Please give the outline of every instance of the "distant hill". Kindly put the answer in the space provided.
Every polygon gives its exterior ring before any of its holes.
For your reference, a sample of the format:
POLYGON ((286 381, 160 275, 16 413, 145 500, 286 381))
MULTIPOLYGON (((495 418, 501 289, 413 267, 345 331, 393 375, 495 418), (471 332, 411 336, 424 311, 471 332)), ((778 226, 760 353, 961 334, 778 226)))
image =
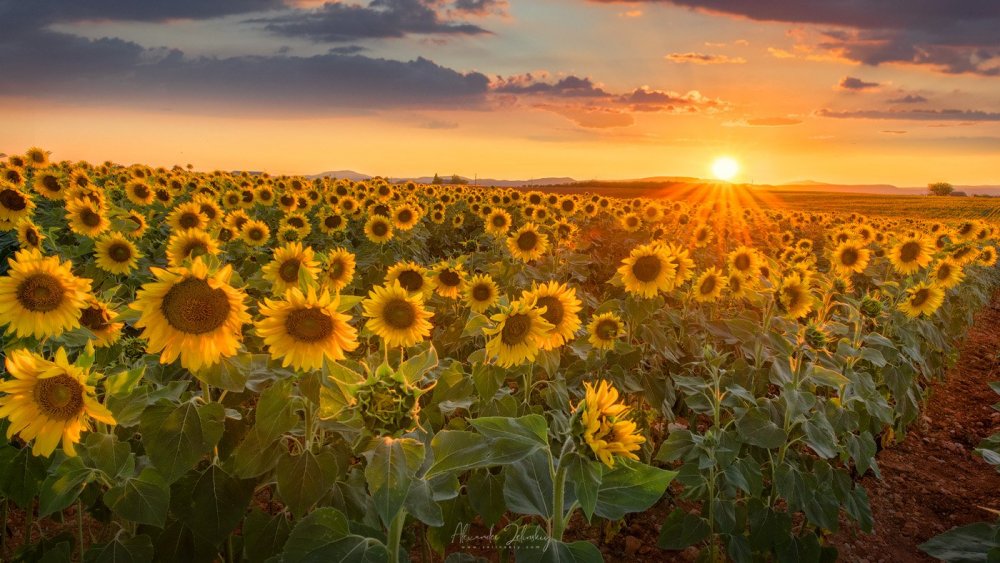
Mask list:
MULTIPOLYGON (((506 180, 487 178, 481 178, 477 179, 459 176, 470 184, 482 186, 513 187, 528 186, 545 186, 571 183, 576 182, 572 177, 547 177, 524 180, 506 180)), ((374 176, 349 170, 338 170, 336 171, 328 171, 308 176, 308 178, 318 178, 325 177, 351 180, 356 181, 367 180, 374 176)), ((389 178, 395 182, 401 182, 412 181, 429 185, 433 181, 433 176, 421 176, 419 177, 395 177, 389 178)), ((446 181, 452 175, 441 175, 446 181)))
POLYGON ((360 173, 350 170, 340 170, 336 171, 328 171, 308 176, 308 178, 317 178, 326 177, 356 181, 366 180, 373 177, 369 175, 360 173))
MULTIPOLYGON (((851 193, 897 195, 925 195, 927 191, 926 187, 899 187, 887 184, 853 185, 834 184, 809 180, 776 185, 764 185, 754 186, 755 188, 776 191, 809 191, 833 193, 851 193)), ((1000 186, 972 186, 954 185, 955 190, 964 192, 969 195, 979 195, 1000 196, 1000 186)))

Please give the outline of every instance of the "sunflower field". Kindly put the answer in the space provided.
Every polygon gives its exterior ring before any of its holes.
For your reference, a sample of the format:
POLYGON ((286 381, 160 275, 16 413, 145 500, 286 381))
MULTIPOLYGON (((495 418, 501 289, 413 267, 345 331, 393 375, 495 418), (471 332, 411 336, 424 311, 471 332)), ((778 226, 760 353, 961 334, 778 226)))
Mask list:
POLYGON ((830 561, 837 555, 824 539, 845 523, 870 530, 873 516, 860 477, 878 471, 875 452, 901 438, 919 415, 927 384, 943 375, 966 328, 997 287, 997 227, 981 220, 935 222, 740 206, 722 192, 696 203, 497 188, 308 178, 52 161, 44 150, 31 149, 0 164, 0 323, 5 361, 0 390, 0 495, 5 533, 0 558, 24 561, 367 561, 602 561, 602 548, 635 513, 658 511, 660 553, 696 548, 703 560, 830 561), (16 543, 5 531, 17 520, 16 543))

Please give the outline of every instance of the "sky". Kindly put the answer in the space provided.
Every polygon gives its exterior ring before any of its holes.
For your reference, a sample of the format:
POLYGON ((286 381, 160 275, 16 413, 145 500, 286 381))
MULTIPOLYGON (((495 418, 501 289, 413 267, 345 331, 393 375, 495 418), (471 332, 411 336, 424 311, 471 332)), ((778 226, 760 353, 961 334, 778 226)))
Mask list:
POLYGON ((278 174, 306 174, 345 169, 394 177, 440 174, 516 179, 556 176, 609 179, 673 176, 709 177, 713 161, 724 154, 740 162, 739 182, 776 183, 804 180, 920 186, 939 180, 964 185, 1000 184, 1000 4, 995 0, 359 0, 328 2, 297 0, 31 0, 0 0, 0 152, 17 153, 36 145, 52 151, 54 159, 193 165, 198 170, 265 170, 278 174))

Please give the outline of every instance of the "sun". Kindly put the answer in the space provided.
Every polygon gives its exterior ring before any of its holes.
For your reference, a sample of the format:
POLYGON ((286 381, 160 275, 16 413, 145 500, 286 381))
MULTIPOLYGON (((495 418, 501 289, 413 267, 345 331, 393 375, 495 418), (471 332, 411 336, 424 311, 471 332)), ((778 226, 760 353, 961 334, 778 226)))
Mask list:
POLYGON ((713 161, 712 168, 712 172, 715 177, 720 180, 729 181, 736 177, 736 176, 740 170, 740 166, 738 161, 731 157, 725 156, 720 156, 713 161))

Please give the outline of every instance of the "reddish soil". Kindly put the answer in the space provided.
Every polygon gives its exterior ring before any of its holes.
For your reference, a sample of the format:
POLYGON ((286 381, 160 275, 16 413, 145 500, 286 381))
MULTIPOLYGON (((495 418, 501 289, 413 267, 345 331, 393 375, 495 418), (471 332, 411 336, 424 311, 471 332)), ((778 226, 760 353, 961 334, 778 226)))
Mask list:
POLYGON ((1000 431, 1000 412, 991 409, 999 397, 988 387, 988 382, 1000 380, 1000 294, 996 294, 993 303, 980 312, 962 348, 959 361, 944 380, 932 386, 930 396, 919 422, 914 425, 902 443, 880 452, 877 457, 883 481, 869 475, 861 481, 870 494, 876 530, 870 535, 854 530, 844 530, 832 538, 831 543, 837 546, 843 561, 895 562, 935 561, 917 549, 918 545, 951 528, 979 521, 993 520, 993 516, 983 508, 1000 509, 1000 475, 973 451, 985 437, 1000 431))

